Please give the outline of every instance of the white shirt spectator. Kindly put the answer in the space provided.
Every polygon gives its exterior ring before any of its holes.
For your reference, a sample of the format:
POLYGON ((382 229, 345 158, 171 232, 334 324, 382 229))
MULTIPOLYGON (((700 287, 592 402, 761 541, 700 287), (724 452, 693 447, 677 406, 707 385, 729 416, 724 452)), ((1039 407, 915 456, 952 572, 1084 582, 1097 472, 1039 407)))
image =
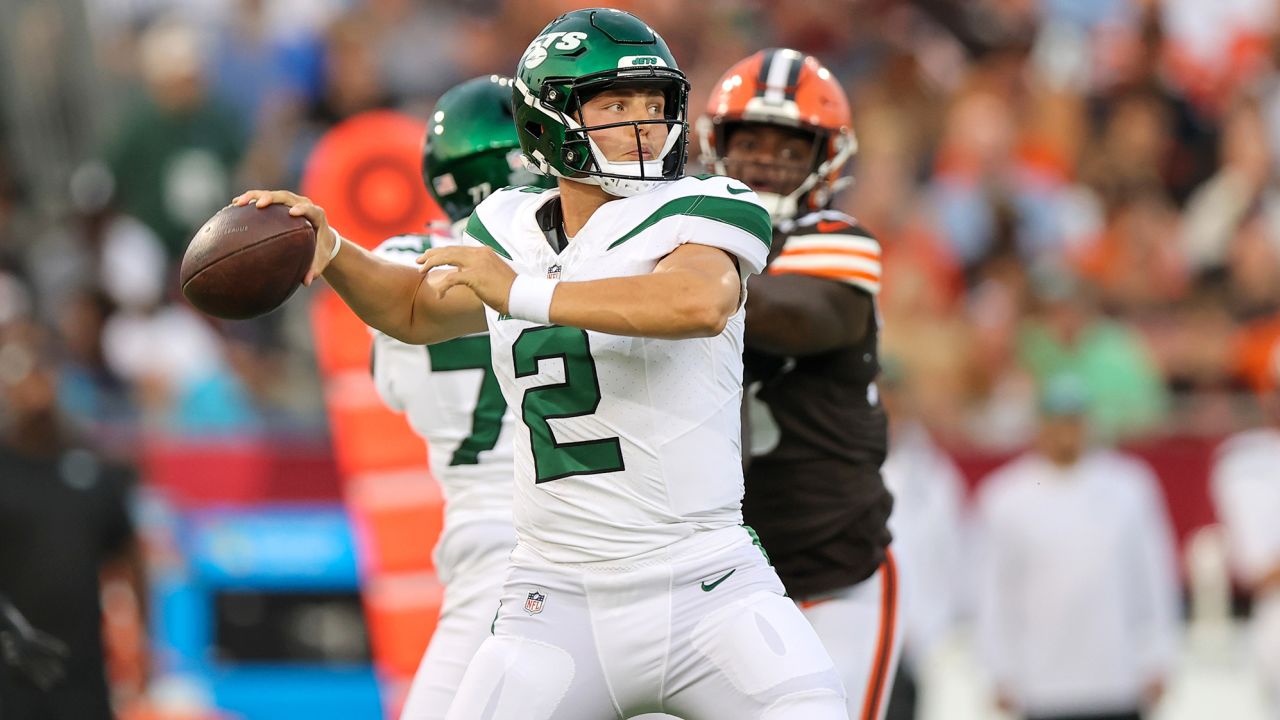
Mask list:
POLYGON ((924 427, 913 423, 893 426, 891 449, 882 467, 884 481, 894 497, 894 507, 889 522, 901 582, 904 618, 905 660, 917 667, 927 659, 952 628, 959 613, 960 577, 963 541, 962 514, 964 495, 963 479, 950 457, 934 444, 924 427))
MULTIPOLYGON (((1280 565, 1280 429, 1264 428, 1244 432, 1230 438, 1220 449, 1212 474, 1212 490, 1219 519, 1225 527, 1229 550, 1237 576, 1251 587, 1255 587, 1280 565)), ((1280 718, 1280 586, 1273 581, 1266 587, 1258 589, 1253 606, 1253 641, 1260 668, 1272 694, 1274 717, 1280 718)))
POLYGON ((1255 584, 1280 563, 1280 430, 1266 428, 1247 431, 1232 437, 1220 448, 1212 475, 1212 489, 1218 515, 1225 527, 1233 564, 1240 579, 1250 585, 1255 584))
POLYGON ((1139 710, 1147 684, 1164 678, 1171 664, 1177 638, 1178 597, 1172 533, 1154 474, 1143 462, 1112 451, 1090 450, 1071 467, 1058 466, 1036 453, 1026 454, 993 473, 981 489, 977 509, 978 553, 977 640, 997 686, 1031 716, 1139 710))

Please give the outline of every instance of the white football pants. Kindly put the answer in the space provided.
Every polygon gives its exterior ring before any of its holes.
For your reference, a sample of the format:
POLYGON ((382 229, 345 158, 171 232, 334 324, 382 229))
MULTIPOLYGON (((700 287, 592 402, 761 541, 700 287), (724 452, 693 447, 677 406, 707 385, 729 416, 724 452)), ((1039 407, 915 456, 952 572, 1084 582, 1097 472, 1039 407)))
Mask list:
POLYGON ((655 553, 621 563, 552 564, 518 544, 503 589, 493 636, 485 640, 466 673, 447 717, 451 720, 600 720, 662 711, 686 720, 841 720, 848 717, 845 695, 830 657, 796 605, 786 597, 776 574, 743 527, 730 527, 698 534, 655 553))
POLYGON ((847 693, 849 717, 855 720, 883 720, 902 647, 902 622, 899 604, 898 574, 890 552, 884 563, 872 576, 856 585, 819 599, 802 600, 797 603, 817 633, 833 660, 847 693))
POLYGON ((400 716, 400 720, 443 720, 469 663, 484 640, 489 637, 515 539, 514 528, 507 522, 475 522, 458 528, 444 536, 436 556, 438 574, 445 587, 444 599, 436 629, 415 675, 400 716))

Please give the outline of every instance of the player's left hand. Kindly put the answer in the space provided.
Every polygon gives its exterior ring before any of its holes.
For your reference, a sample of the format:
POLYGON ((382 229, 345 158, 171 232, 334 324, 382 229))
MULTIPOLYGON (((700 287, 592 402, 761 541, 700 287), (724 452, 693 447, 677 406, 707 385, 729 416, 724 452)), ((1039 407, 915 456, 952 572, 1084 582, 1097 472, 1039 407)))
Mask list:
POLYGON ((510 290, 517 274, 492 251, 487 248, 461 247, 451 246, 430 249, 416 260, 420 265, 420 272, 427 273, 436 268, 451 266, 439 272, 428 275, 427 282, 443 297, 453 287, 461 285, 470 288, 482 302, 500 313, 507 313, 510 290))

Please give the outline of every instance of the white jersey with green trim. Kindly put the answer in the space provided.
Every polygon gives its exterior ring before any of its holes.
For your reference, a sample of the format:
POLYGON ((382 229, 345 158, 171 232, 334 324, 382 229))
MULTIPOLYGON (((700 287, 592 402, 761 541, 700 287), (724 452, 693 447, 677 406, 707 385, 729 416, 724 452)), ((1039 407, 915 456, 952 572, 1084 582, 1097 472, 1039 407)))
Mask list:
MULTIPOLYGON (((540 325, 487 311, 494 365, 506 399, 523 425, 515 435, 515 523, 519 541, 551 562, 619 561, 656 550, 701 531, 740 524, 743 487, 740 445, 740 415, 744 314, 741 303, 721 334, 707 338, 668 340, 619 336, 554 325, 540 325)), ((519 274, 582 281, 647 274, 680 244, 694 243, 723 249, 735 258, 744 281, 765 266, 772 234, 769 218, 754 193, 735 180, 700 175, 665 184, 642 195, 610 201, 598 209, 573 240, 557 254, 540 225, 537 212, 558 196, 558 191, 513 187, 493 194, 478 207, 467 226, 463 241, 488 245, 519 274)))
MULTIPOLYGON (((406 344, 375 330, 372 365, 373 376, 380 398, 393 410, 404 413, 411 427, 429 446, 430 469, 445 494, 445 533, 473 520, 498 520, 511 523, 512 485, 512 438, 515 433, 515 420, 502 395, 491 364, 490 341, 487 333, 472 335, 429 346, 406 344)), ((416 267, 415 259, 430 247, 458 243, 458 238, 447 231, 431 235, 403 235, 384 241, 374 252, 385 259, 416 267)))

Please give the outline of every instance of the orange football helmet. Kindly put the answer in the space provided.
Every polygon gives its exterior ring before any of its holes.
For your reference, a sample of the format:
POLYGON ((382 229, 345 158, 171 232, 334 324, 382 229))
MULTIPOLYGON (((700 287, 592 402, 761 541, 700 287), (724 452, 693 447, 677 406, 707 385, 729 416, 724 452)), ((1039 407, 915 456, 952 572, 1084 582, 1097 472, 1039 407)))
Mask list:
POLYGON ((790 194, 758 193, 776 222, 794 218, 802 208, 813 210, 825 208, 835 193, 853 181, 841 175, 858 148, 848 100, 843 89, 832 73, 814 57, 791 49, 767 49, 756 53, 738 62, 723 75, 709 98, 705 115, 697 125, 704 162, 718 174, 726 174, 725 158, 729 135, 736 124, 753 123, 775 125, 813 132, 815 152, 807 177, 790 194))

